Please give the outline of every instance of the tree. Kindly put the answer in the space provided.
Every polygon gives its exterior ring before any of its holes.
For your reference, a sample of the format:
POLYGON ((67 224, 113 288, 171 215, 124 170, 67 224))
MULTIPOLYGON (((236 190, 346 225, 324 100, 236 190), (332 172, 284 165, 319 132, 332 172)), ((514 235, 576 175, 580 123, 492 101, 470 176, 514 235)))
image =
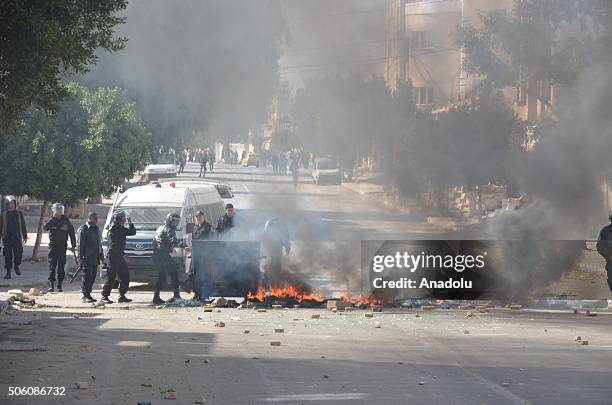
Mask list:
POLYGON ((50 117, 41 109, 34 109, 27 113, 21 124, 12 130, 12 136, 0 137, 0 171, 6 174, 0 182, 0 193, 22 195, 26 194, 43 202, 33 258, 36 257, 42 231, 42 221, 50 202, 59 201, 65 204, 72 204, 91 195, 110 193, 127 178, 144 166, 149 156, 151 138, 140 119, 135 113, 135 104, 128 102, 124 91, 114 88, 101 88, 91 91, 72 82, 67 86, 71 99, 62 104, 56 116, 50 117))
POLYGON ((483 15, 479 26, 467 25, 460 30, 457 37, 458 44, 463 47, 466 59, 466 67, 469 72, 484 77, 482 88, 486 94, 500 88, 543 81, 553 85, 565 87, 574 85, 581 70, 587 65, 590 58, 599 51, 593 39, 606 32, 605 27, 610 24, 611 3, 607 0, 515 0, 511 10, 502 10, 483 15))
POLYGON ((125 38, 114 38, 114 28, 123 22, 125 18, 114 15, 126 7, 127 0, 81 0, 77 1, 63 0, 4 0, 0 9, 0 128, 9 128, 32 106, 48 112, 56 112, 59 104, 71 94, 63 82, 65 75, 70 74, 87 72, 90 65, 97 61, 96 50, 101 49, 113 52, 122 49, 125 42, 125 38))

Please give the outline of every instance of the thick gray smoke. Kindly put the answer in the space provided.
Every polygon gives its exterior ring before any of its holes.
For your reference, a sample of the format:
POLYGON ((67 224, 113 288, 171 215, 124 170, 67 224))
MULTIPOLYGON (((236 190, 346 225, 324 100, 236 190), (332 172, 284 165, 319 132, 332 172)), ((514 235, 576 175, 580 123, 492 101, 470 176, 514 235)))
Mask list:
POLYGON ((608 113, 612 100, 612 82, 609 63, 592 67, 584 72, 572 97, 564 97, 568 102, 558 107, 559 122, 544 134, 541 142, 533 152, 525 154, 512 168, 521 191, 534 199, 533 204, 521 210, 508 212, 494 219, 489 229, 491 234, 501 239, 539 239, 548 240, 591 239, 597 237, 597 230, 607 223, 606 201, 604 182, 605 176, 612 172, 612 161, 609 156, 612 145, 612 116, 608 113))
POLYGON ((384 22, 385 0, 354 0, 350 1, 340 0, 283 0, 290 31, 290 39, 281 57, 281 81, 288 81, 294 88, 301 87, 304 81, 325 76, 331 73, 358 74, 363 77, 376 73, 380 75, 383 71, 385 51, 384 22))
POLYGON ((129 39, 125 50, 117 53, 101 55, 100 62, 85 80, 92 84, 113 84, 126 88, 158 144, 188 146, 194 133, 203 134, 201 138, 220 141, 246 134, 253 127, 266 121, 273 90, 278 82, 277 70, 282 44, 288 34, 280 1, 274 0, 243 1, 237 0, 132 0, 126 10, 127 22, 117 33, 129 39))
POLYGON ((559 121, 545 136, 533 152, 525 154, 520 161, 512 168, 521 191, 534 200, 531 204, 517 211, 507 211, 493 218, 488 227, 488 233, 495 239, 524 240, 522 244, 510 246, 506 253, 507 259, 501 277, 506 280, 513 297, 521 296, 560 278, 566 271, 574 267, 587 247, 582 243, 566 245, 564 251, 549 249, 542 243, 536 244, 545 248, 534 247, 537 241, 595 239, 599 231, 607 222, 607 205, 604 182, 612 171, 612 160, 609 155, 612 148, 612 118, 609 107, 612 102, 611 62, 607 60, 583 72, 572 97, 562 97, 569 102, 558 106, 559 121))

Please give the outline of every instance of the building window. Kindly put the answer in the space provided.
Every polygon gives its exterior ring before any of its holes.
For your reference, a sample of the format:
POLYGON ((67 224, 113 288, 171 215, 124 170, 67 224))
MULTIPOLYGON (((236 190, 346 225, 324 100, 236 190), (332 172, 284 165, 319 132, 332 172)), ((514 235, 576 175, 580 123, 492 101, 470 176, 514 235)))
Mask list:
POLYGON ((416 104, 419 105, 433 105, 434 103, 433 88, 427 87, 416 87, 415 90, 416 104))
POLYGON ((428 49, 432 47, 431 40, 431 36, 429 31, 413 31, 411 34, 411 45, 413 49, 428 49))

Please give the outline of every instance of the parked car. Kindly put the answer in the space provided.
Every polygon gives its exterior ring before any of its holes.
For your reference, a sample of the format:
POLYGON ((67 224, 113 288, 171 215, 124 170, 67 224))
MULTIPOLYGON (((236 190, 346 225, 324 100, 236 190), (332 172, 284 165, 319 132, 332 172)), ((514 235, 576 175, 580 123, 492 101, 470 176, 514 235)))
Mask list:
POLYGON ((340 185, 342 180, 340 169, 336 161, 332 159, 328 158, 317 158, 314 162, 312 173, 313 183, 319 185, 327 183, 330 184, 335 184, 340 185))
POLYGON ((259 154, 255 153, 251 153, 244 159, 243 159, 242 163, 243 167, 247 167, 252 166, 259 167, 261 163, 261 158, 259 154))
POLYGON ((150 181, 159 179, 164 178, 171 178, 177 176, 177 168, 176 161, 174 153, 169 153, 163 155, 157 156, 154 163, 147 165, 144 171, 144 177, 146 181, 150 181))

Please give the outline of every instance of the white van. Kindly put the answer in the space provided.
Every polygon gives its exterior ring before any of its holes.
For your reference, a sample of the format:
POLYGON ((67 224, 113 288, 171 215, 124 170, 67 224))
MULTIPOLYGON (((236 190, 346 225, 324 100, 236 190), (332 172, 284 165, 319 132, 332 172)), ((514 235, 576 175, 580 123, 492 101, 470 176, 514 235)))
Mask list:
MULTIPOLYGON (((187 246, 191 245, 191 230, 195 223, 195 213, 199 210, 203 211, 207 222, 215 227, 217 219, 225 213, 223 198, 229 198, 233 197, 230 186, 225 184, 203 181, 172 181, 174 182, 156 183, 134 187, 117 196, 107 218, 102 235, 102 243, 105 254, 108 247, 107 233, 111 226, 113 213, 117 210, 124 210, 132 219, 137 231, 136 235, 127 238, 125 254, 127 255, 131 281, 152 283, 158 278, 153 266, 153 239, 156 229, 165 222, 166 216, 170 213, 178 213, 181 217, 181 221, 176 233, 178 238, 184 241, 187 246)), ((179 278, 184 282, 191 265, 191 256, 187 249, 176 248, 172 255, 179 269, 179 278)), ((107 270, 103 269, 103 277, 107 270)))

